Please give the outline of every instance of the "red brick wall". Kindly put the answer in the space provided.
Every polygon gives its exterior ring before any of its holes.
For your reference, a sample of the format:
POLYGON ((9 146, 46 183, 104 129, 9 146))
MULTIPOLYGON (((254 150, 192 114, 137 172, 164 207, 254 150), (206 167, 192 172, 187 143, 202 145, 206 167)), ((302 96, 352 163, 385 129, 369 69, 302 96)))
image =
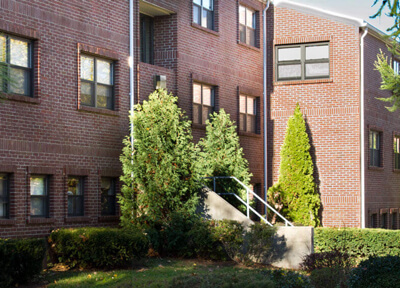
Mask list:
POLYGON ((270 119, 269 143, 273 143, 273 147, 270 146, 269 157, 273 182, 277 181, 279 176, 280 152, 286 129, 287 120, 293 113, 296 103, 299 103, 305 118, 312 144, 311 150, 314 163, 315 177, 322 200, 322 225, 327 226, 339 226, 356 227, 360 226, 360 176, 359 163, 360 159, 359 130, 359 31, 358 27, 298 12, 291 9, 274 7, 274 45, 329 41, 331 54, 330 61, 331 68, 330 79, 315 81, 310 80, 306 81, 275 82, 275 77, 273 91, 270 95, 270 119))
POLYGON ((129 133, 129 127, 127 119, 129 104, 129 70, 128 66, 129 46, 129 1, 69 1, 65 2, 51 1, 17 1, 5 0, 0 3, 0 32, 14 34, 34 40, 35 52, 35 98, 3 96, 12 99, 0 101, 0 172, 12 173, 11 196, 11 220, 0 220, 0 237, 44 236, 52 229, 64 226, 103 225, 100 217, 100 176, 118 176, 121 170, 118 158, 121 150, 123 137, 129 133), (97 109, 78 109, 78 42, 96 48, 87 52, 102 55, 116 60, 116 79, 115 87, 116 111, 102 113, 97 109), (50 174, 50 220, 37 220, 29 217, 30 202, 29 187, 29 174, 50 174), (85 175, 85 217, 72 220, 66 217, 66 180, 68 175, 85 175))

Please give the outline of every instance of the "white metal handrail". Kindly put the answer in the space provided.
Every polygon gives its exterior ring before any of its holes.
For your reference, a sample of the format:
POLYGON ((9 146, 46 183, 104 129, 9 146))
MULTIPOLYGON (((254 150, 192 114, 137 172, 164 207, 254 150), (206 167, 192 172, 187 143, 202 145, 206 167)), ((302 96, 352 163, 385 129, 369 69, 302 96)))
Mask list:
POLYGON ((289 226, 293 227, 293 224, 290 222, 270 205, 266 202, 243 183, 235 177, 233 176, 216 176, 214 177, 202 177, 205 179, 213 179, 213 191, 220 195, 232 195, 245 205, 247 209, 247 217, 249 220, 250 216, 250 210, 261 219, 270 226, 273 226, 268 220, 257 212, 249 203, 249 195, 250 193, 269 209, 273 212, 281 219, 285 222, 285 226, 289 226), (216 179, 232 179, 236 181, 238 183, 245 189, 246 189, 246 203, 244 200, 234 193, 217 193, 216 190, 216 179))

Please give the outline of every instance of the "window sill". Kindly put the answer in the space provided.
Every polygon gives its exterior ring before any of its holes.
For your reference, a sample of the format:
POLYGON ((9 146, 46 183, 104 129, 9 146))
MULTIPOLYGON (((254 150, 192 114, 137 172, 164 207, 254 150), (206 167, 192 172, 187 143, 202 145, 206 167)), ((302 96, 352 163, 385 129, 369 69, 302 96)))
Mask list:
POLYGON ((35 218, 31 217, 27 219, 27 224, 51 224, 55 223, 55 219, 53 218, 35 218))
POLYGON ((11 226, 16 225, 16 220, 14 219, 0 219, 0 226, 11 226))
POLYGON ((0 98, 3 99, 14 101, 27 103, 34 104, 40 104, 40 100, 37 98, 33 98, 29 96, 26 96, 14 94, 9 94, 2 92, 0 92, 0 98))
POLYGON ((384 167, 369 166, 368 168, 369 170, 382 171, 384 170, 384 167))
POLYGON ((252 137, 257 138, 261 138, 261 134, 259 134, 251 132, 243 131, 239 130, 238 135, 241 136, 252 137))
POLYGON ((333 79, 332 78, 329 78, 325 79, 317 79, 301 80, 297 80, 279 81, 275 81, 274 84, 275 86, 294 85, 310 84, 329 83, 333 83, 333 79))
POLYGON ((393 171, 393 173, 399 173, 400 175, 400 169, 398 169, 394 168, 393 171))
POLYGON ((195 129, 200 129, 204 130, 206 129, 206 125, 204 124, 192 123, 192 128, 195 129))
POLYGON ((90 217, 86 216, 68 216, 70 217, 66 217, 65 220, 66 223, 75 223, 90 222, 90 217))
POLYGON ((198 29, 202 31, 210 34, 215 36, 219 36, 219 32, 206 28, 196 23, 192 22, 191 26, 198 29))
POLYGON ((86 112, 99 114, 111 116, 119 116, 119 115, 118 111, 101 108, 92 107, 81 105, 79 105, 78 111, 82 111, 86 112))
POLYGON ((99 216, 98 218, 98 222, 118 222, 119 220, 119 216, 115 215, 109 215, 105 216, 99 216))
POLYGON ((259 52, 261 51, 260 48, 256 47, 240 41, 238 41, 238 45, 242 46, 249 49, 259 52))

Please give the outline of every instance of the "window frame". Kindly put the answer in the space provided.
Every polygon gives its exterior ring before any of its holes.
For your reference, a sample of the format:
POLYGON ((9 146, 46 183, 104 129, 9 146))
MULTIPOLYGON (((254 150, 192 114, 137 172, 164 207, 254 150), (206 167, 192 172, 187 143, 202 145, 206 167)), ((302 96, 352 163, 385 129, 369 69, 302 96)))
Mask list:
MULTIPOLYGON (((33 98, 34 77, 33 72, 33 42, 32 40, 4 33, 0 33, 0 36, 4 36, 6 39, 6 46, 5 50, 6 58, 6 62, 0 62, 0 66, 4 67, 4 74, 7 74, 8 79, 4 79, 3 87, 0 89, 0 93, 4 93, 8 94, 17 95, 33 98), (14 39, 28 43, 27 54, 28 52, 28 67, 21 66, 17 65, 11 63, 10 59, 11 51, 10 39, 14 39), (11 70, 12 68, 25 71, 28 71, 28 94, 22 94, 11 91, 12 80, 11 75, 11 70)), ((2 73, 1 68, 0 73, 2 73)))
POLYGON ((67 177, 67 213, 68 217, 81 217, 85 215, 85 194, 84 187, 85 177, 81 176, 75 176, 71 175, 67 177), (78 185, 79 185, 82 192, 81 195, 68 195, 68 191, 69 187, 68 182, 71 178, 74 178, 79 179, 78 185), (76 212, 77 208, 75 203, 76 199, 80 199, 82 210, 81 214, 76 212), (70 199, 72 199, 73 211, 72 213, 69 213, 69 205, 70 199))
MULTIPOLYGON (((6 196, 0 196, 0 200, 2 200, 3 205, 6 204, 5 211, 5 215, 0 215, 0 219, 9 219, 10 217, 10 173, 0 173, 0 177, 5 177, 5 184, 6 196)), ((4 207, 3 208, 4 210, 4 207)))
POLYGON ((101 196, 100 194, 101 212, 101 216, 115 216, 117 213, 117 209, 116 192, 117 184, 116 186, 117 181, 116 178, 112 177, 101 177, 100 180, 101 182, 103 178, 104 179, 109 179, 110 181, 110 189, 112 189, 114 193, 112 194, 114 195, 104 195, 102 187, 100 182, 100 190, 101 196), (104 198, 113 199, 112 203, 114 204, 112 206, 108 205, 107 204, 107 208, 112 208, 110 209, 103 209, 104 198))
POLYGON ((330 79, 331 75, 331 52, 331 48, 330 41, 324 41, 322 42, 311 42, 298 44, 280 45, 275 45, 275 70, 276 78, 275 76, 277 82, 294 81, 319 80, 317 79, 330 79), (314 59, 306 60, 306 48, 312 46, 328 46, 328 58, 314 59), (309 77, 306 76, 306 64, 321 64, 323 63, 328 63, 328 75, 317 76, 309 77), (287 65, 299 65, 302 67, 300 68, 301 72, 300 77, 295 77, 279 78, 279 67, 287 65), (300 59, 296 60, 287 60, 279 61, 279 49, 284 48, 300 48, 300 59))
POLYGON ((30 175, 30 209, 32 209, 32 200, 35 199, 40 199, 43 201, 44 207, 44 213, 40 215, 34 215, 30 210, 30 217, 39 218, 49 218, 49 213, 50 209, 49 204, 50 206, 49 187, 49 177, 48 175, 38 174, 34 174, 30 175), (44 180, 44 194, 42 195, 32 195, 32 189, 31 184, 32 178, 43 178, 44 180))
POLYGON ((192 86, 192 123, 194 124, 201 125, 205 125, 206 120, 209 119, 209 115, 213 113, 215 110, 215 86, 208 84, 203 83, 201 82, 193 81, 192 86), (205 105, 207 104, 203 104, 203 90, 204 85, 211 88, 211 106, 205 105), (201 103, 195 103, 194 100, 194 85, 197 85, 196 84, 201 86, 201 103), (194 112, 193 114, 194 108, 195 106, 199 106, 199 110, 200 122, 196 122, 194 118, 194 112), (203 120, 203 107, 208 107, 210 108, 210 112, 208 115, 207 119, 203 120))
POLYGON ((393 70, 396 75, 399 75, 400 73, 400 60, 397 58, 393 57, 392 60, 392 65, 391 65, 393 70))
POLYGON ((382 166, 382 154, 381 156, 382 148, 382 132, 377 130, 371 129, 369 132, 368 144, 369 152, 369 167, 374 167, 381 168, 382 166), (378 143, 376 144, 380 146, 378 148, 374 148, 370 146, 374 146, 374 143, 378 143), (372 139, 373 139, 374 135, 377 135, 377 139, 373 140, 372 139), (371 139, 372 140, 372 144, 371 141, 371 139), (374 159, 378 158, 377 159, 377 160, 374 159), (374 163, 377 162, 379 163, 374 163))
POLYGON ((393 137, 393 166, 394 170, 400 170, 400 135, 395 134, 393 137), (397 139, 397 144, 396 142, 397 139))
POLYGON ((258 97, 241 93, 239 95, 239 131, 247 132, 256 134, 258 130, 258 120, 257 122, 258 116, 258 108, 259 104, 258 97), (249 117, 254 118, 255 125, 254 126, 254 131, 249 131, 247 130, 248 126, 247 125, 248 119, 249 117), (249 114, 248 109, 248 98, 252 98, 254 102, 254 114, 249 114), (241 103, 240 99, 241 97, 245 97, 245 103, 246 107, 245 108, 246 112, 245 113, 241 112, 241 103), (241 121, 240 119, 241 115, 244 115, 244 125, 241 125, 241 121))
POLYGON ((196 3, 195 4, 195 0, 192 0, 192 22, 206 29, 207 29, 215 31, 215 0, 208 0, 211 2, 212 10, 209 9, 204 7, 203 2, 205 0, 198 0, 202 3, 200 5, 196 3), (199 15, 197 15, 200 23, 196 22, 195 21, 195 8, 196 6, 199 10, 199 15), (204 10, 208 11, 205 26, 203 24, 203 18, 202 16, 204 12, 204 10), (209 27, 209 16, 208 12, 209 13, 211 14, 211 18, 210 23, 211 21, 211 27, 209 27))
POLYGON ((240 42, 253 47, 257 47, 257 33, 258 29, 257 20, 257 11, 244 5, 240 4, 239 3, 238 10, 239 8, 238 13, 239 35, 239 40, 240 42), (247 10, 252 11, 252 22, 254 26, 254 28, 247 25, 247 10), (241 7, 245 9, 245 25, 240 22, 240 11, 241 7), (248 37, 248 30, 249 30, 253 33, 254 39, 254 45, 250 43, 247 41, 248 37), (244 35, 245 41, 242 41, 241 36, 241 27, 244 27, 244 35))
POLYGON ((148 15, 141 13, 140 14, 140 44, 140 60, 141 62, 149 64, 154 65, 154 18, 148 15), (144 50, 142 45, 146 46, 147 42, 142 40, 145 39, 145 35, 147 35, 146 31, 143 29, 144 27, 145 22, 142 22, 142 19, 151 19, 149 27, 150 29, 149 53, 148 59, 143 59, 148 57, 144 57, 144 53, 147 52, 147 47, 143 47, 145 48, 144 50))
POLYGON ((83 52, 79 54, 80 64, 80 68, 79 66, 80 72, 80 103, 82 106, 91 107, 98 109, 104 109, 108 110, 115 111, 115 61, 107 58, 83 52), (97 107, 97 85, 106 86, 107 88, 111 88, 111 108, 105 107, 97 107), (101 83, 97 81, 97 61, 99 60, 104 61, 110 63, 110 80, 111 84, 101 83), (82 57, 87 57, 93 59, 93 81, 82 78, 82 57), (90 105, 82 101, 82 83, 87 83, 91 85, 92 91, 91 97, 91 101, 90 105))

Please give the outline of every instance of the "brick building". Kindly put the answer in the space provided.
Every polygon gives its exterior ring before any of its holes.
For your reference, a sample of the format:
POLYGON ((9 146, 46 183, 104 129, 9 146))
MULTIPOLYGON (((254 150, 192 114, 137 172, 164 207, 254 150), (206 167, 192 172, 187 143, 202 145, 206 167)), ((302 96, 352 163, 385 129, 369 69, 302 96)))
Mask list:
MULTIPOLYGON (((209 112, 224 108, 238 124, 238 133, 253 176, 251 182, 257 192, 263 197, 263 64, 262 13, 264 4, 257 0, 175 0, 133 0, 133 24, 129 21, 130 1, 29 1, 2 0, 0 4, 0 62, 10 79, 2 80, 0 91, 0 237, 42 236, 59 227, 117 225, 119 213, 115 195, 119 192, 118 176, 121 172, 119 160, 123 139, 129 132, 130 88, 135 102, 142 101, 160 84, 179 97, 179 104, 193 122, 192 127, 196 141, 205 134, 205 122, 209 112), (133 73, 130 77, 130 31, 133 36, 133 73)), ((366 226, 374 226, 397 227, 400 201, 395 188, 400 176, 392 144, 400 133, 395 114, 389 113, 375 97, 388 94, 379 90, 379 73, 372 66, 379 48, 385 49, 385 43, 380 33, 358 20, 283 1, 268 9, 267 24, 268 95, 268 186, 278 179, 280 150, 288 117, 293 113, 294 106, 298 101, 306 118, 312 142, 316 177, 323 205, 322 222, 324 226, 362 226, 361 203, 365 198, 366 226), (361 172, 361 111, 365 112, 364 132, 365 168, 365 186, 361 172), (360 44, 367 26, 369 32, 364 38, 365 89, 361 90, 360 44), (366 95, 365 108, 361 109, 361 91, 366 95), (308 48, 320 57, 307 58, 308 48), (369 149, 369 137, 374 144, 369 149), (292 57, 300 51, 300 58, 292 57)))

